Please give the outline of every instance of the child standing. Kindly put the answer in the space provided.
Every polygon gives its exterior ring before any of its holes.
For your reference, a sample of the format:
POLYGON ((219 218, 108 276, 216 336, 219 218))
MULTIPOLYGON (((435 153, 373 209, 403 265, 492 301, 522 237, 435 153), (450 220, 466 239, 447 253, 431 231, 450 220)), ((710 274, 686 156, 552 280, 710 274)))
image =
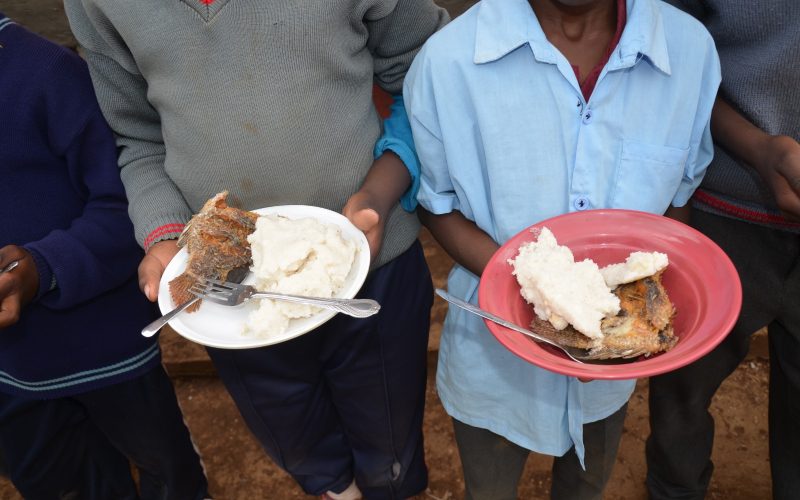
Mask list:
POLYGON ((800 71, 797 49, 800 44, 800 4, 791 0, 760 2, 705 0, 671 0, 707 26, 718 48, 724 75, 711 119, 716 149, 715 156, 693 200, 692 225, 715 241, 729 256, 739 272, 743 289, 742 309, 736 325, 722 343, 706 356, 686 367, 650 380, 649 391, 651 434, 647 441, 648 491, 651 499, 705 499, 714 468, 711 458, 714 438, 714 420, 708 409, 716 391, 747 355, 752 334, 767 325, 770 363, 769 404, 769 449, 773 499, 797 499, 800 483, 800 337, 800 141, 800 71))
MULTIPOLYGON (((345 212, 367 233, 373 254, 372 271, 359 295, 379 300, 382 312, 366 320, 336 317, 314 332, 272 347, 246 350, 207 350, 248 425, 273 460, 290 473, 308 494, 378 498, 405 498, 423 491, 427 483, 421 430, 425 391, 427 335, 432 294, 430 277, 417 236, 419 220, 399 207, 398 199, 410 180, 400 159, 414 158, 407 147, 387 136, 380 143, 381 124, 372 101, 373 81, 391 94, 399 94, 407 68, 423 42, 446 21, 446 14, 429 0, 264 1, 260 0, 142 0, 122 3, 111 0, 68 0, 65 4, 71 27, 89 62, 101 106, 118 139, 120 172, 129 197, 137 240, 148 251, 140 266, 140 287, 154 301, 163 269, 178 250, 175 241, 187 220, 215 193, 226 188, 243 209, 286 204, 307 204, 345 212)), ((404 112, 400 99, 395 109, 404 112)))
POLYGON ((75 54, 33 34, 0 13, 0 103, 4 126, 0 132, 0 198, 3 207, 0 237, 0 270, 17 261, 16 267, 0 274, 0 455, 11 481, 25 498, 137 499, 201 499, 207 496, 207 481, 183 420, 171 383, 163 369, 157 341, 140 336, 140 327, 153 319, 156 311, 137 291, 136 268, 142 254, 132 235, 124 190, 116 166, 116 148, 113 135, 99 110, 86 64, 75 54), (140 491, 133 482, 128 457, 138 467, 140 491))
MULTIPOLYGON (((708 119, 721 76, 712 39, 697 21, 657 0, 484 0, 431 38, 414 61, 405 84, 405 98, 422 169, 419 202, 428 213, 422 220, 457 263, 448 280, 449 294, 476 303, 479 278, 489 258, 501 244, 526 227, 558 214, 595 208, 625 208, 678 216, 703 175, 712 153, 708 119)), ((452 416, 469 499, 516 499, 517 483, 530 450, 554 456, 552 498, 600 498, 614 462, 633 381, 582 381, 541 369, 514 356, 491 336, 480 318, 458 309, 448 310, 440 346, 437 388, 445 409, 452 416)))

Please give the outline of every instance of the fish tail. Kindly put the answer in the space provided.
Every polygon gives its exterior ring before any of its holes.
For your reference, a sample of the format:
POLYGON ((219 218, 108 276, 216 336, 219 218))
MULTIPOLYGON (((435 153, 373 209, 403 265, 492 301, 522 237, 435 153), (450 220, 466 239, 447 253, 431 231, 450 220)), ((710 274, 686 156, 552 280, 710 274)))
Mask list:
MULTIPOLYGON (((169 282, 169 291, 174 304, 178 305, 191 300, 195 296, 188 290, 197 283, 197 280, 186 272, 184 272, 169 282)), ((195 311, 199 308, 201 301, 198 301, 188 307, 185 311, 190 313, 195 311)))

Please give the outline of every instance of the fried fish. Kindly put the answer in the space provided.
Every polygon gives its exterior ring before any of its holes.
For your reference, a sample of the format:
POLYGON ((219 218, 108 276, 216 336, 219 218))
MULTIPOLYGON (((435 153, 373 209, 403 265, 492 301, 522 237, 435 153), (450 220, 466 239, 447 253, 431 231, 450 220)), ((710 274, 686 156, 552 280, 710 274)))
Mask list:
POLYGON ((654 275, 618 286, 613 292, 620 300, 620 310, 617 315, 605 318, 601 321, 602 338, 592 339, 580 333, 571 326, 558 331, 547 321, 535 316, 530 327, 536 332, 561 344, 590 350, 590 354, 596 354, 599 358, 606 359, 618 358, 631 349, 645 351, 647 356, 671 349, 679 340, 674 334, 672 322, 676 311, 661 282, 662 271, 654 275))
MULTIPOLYGON (((188 290, 195 284, 205 279, 234 280, 233 275, 244 276, 252 262, 250 246, 246 237, 254 231, 258 214, 228 206, 227 201, 228 191, 222 191, 207 201, 199 212, 189 221, 178 239, 178 247, 186 247, 188 254, 188 260, 185 272, 169 282, 169 290, 174 304, 181 304, 194 297, 188 290)), ((199 307, 200 301, 187 308, 187 312, 195 311, 199 307)))

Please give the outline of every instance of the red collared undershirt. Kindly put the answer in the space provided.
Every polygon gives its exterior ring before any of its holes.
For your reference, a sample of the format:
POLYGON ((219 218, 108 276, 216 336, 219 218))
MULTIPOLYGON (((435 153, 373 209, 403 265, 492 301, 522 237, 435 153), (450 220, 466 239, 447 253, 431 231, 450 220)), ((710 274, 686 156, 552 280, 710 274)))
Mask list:
POLYGON ((602 71, 620 40, 627 20, 626 4, 626 0, 617 0, 617 17, 616 30, 614 36, 606 50, 603 59, 593 68, 581 83, 581 78, 579 66, 571 65, 574 71, 577 79, 580 84, 581 91, 586 101, 588 101, 594 89, 598 79, 602 71))

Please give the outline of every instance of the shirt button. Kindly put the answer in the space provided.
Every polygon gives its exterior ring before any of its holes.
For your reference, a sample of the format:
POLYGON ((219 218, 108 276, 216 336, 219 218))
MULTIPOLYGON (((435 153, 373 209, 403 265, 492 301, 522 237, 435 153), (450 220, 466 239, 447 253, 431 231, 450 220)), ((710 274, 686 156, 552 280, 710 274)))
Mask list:
POLYGON ((583 120, 582 118, 583 123, 588 125, 592 122, 594 113, 591 109, 587 109, 583 116, 583 120))
POLYGON ((588 209, 590 204, 588 199, 584 197, 579 197, 574 200, 573 204, 575 208, 575 209, 580 211, 588 209))

